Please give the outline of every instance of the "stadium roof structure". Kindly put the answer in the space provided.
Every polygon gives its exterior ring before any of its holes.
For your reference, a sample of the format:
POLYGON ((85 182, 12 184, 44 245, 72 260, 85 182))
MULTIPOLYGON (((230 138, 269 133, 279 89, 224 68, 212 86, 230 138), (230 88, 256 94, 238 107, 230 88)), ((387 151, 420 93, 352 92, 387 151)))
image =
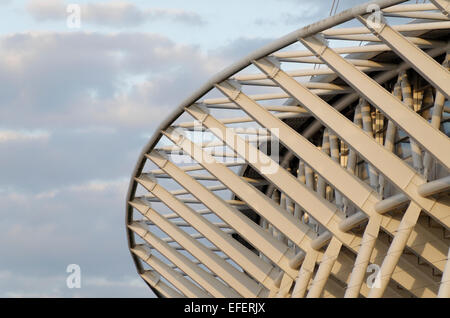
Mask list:
POLYGON ((450 240, 450 124, 449 21, 450 1, 436 0, 418 4, 395 0, 382 0, 363 4, 297 30, 258 50, 216 75, 177 108, 159 127, 141 153, 131 178, 126 206, 126 223, 129 248, 139 274, 159 297, 450 297, 450 263, 448 259, 450 240))

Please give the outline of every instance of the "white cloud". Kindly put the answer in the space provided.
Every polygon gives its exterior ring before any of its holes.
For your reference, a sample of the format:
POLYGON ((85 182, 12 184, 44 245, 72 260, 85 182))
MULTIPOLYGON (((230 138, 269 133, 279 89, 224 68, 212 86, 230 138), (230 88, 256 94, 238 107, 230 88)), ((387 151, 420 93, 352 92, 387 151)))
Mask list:
POLYGON ((58 19, 65 19, 66 15, 66 6, 63 1, 59 0, 48 0, 44 1, 36 0, 30 0, 27 5, 27 10, 38 20, 45 20, 54 19, 58 16, 58 19))
POLYGON ((71 193, 78 193, 82 192, 87 193, 96 193, 110 191, 115 191, 119 193, 125 193, 130 179, 126 177, 111 180, 92 180, 83 183, 70 185, 54 189, 51 189, 35 193, 30 193, 26 191, 20 191, 13 189, 0 189, 0 194, 7 197, 9 199, 18 202, 29 202, 35 200, 41 200, 54 199, 56 196, 71 193))
POLYGON ((114 180, 93 180, 86 183, 70 186, 66 188, 70 191, 81 192, 99 192, 111 190, 116 190, 120 192, 125 193, 129 182, 129 178, 122 178, 114 180))
POLYGON ((95 180, 50 191, 33 193, 11 189, 5 189, 0 192, 0 218, 5 221, 0 224, 0 255, 0 297, 151 297, 152 293, 135 272, 126 244, 123 202, 126 188, 125 178, 113 180, 95 180), (67 273, 65 271, 68 264, 80 264, 83 284, 81 289, 67 289, 66 284, 67 273))
POLYGON ((68 131, 75 133, 73 134, 113 134, 117 133, 117 129, 113 127, 103 126, 88 126, 84 127, 76 128, 68 131))
POLYGON ((102 34, 98 33, 34 33, 8 35, 0 37, 0 88, 0 94, 3 98, 0 113, 1 118, 7 118, 10 125, 18 124, 30 126, 48 126, 70 128, 78 128, 82 126, 123 127, 146 127, 161 120, 184 99, 224 65, 224 59, 205 55, 197 47, 177 44, 160 35, 139 33, 102 34))
MULTIPOLYGON (((200 26, 206 23, 204 19, 197 13, 183 10, 156 8, 140 8, 131 2, 123 1, 110 1, 105 3, 93 3, 81 4, 81 22, 84 23, 116 27, 124 27, 137 26, 147 22, 166 20, 177 23, 193 26, 200 26)), ((38 0, 32 0, 28 2, 27 10, 35 19, 40 21, 51 20, 65 20, 67 17, 66 9, 67 3, 61 0, 50 0, 45 2, 38 0)))
POLYGON ((137 297, 152 296, 148 292, 148 288, 142 280, 137 277, 127 276, 111 277, 91 275, 83 273, 83 268, 81 268, 81 289, 71 289, 67 288, 66 283, 67 274, 64 272, 64 268, 61 268, 61 272, 57 274, 44 275, 40 276, 32 275, 5 270, 0 271, 0 285, 8 291, 0 291, 0 297, 15 298, 27 298, 72 297, 76 298, 81 297, 96 297, 100 294, 104 297, 137 297))
POLYGON ((28 130, 0 130, 0 143, 12 142, 19 141, 47 141, 50 137, 51 134, 49 132, 40 130, 26 131, 28 130))
POLYGON ((155 126, 212 75, 237 58, 256 48, 269 39, 241 39, 227 44, 221 49, 204 53, 196 46, 178 44, 161 35, 129 32, 109 34, 76 32, 66 33, 31 32, 0 36, 0 117, 8 126, 0 132, 5 141, 0 143, 0 219, 0 268, 10 272, 0 272, 0 296, 58 296, 65 297, 86 296, 150 296, 151 292, 137 275, 127 247, 124 220, 126 192, 130 175, 141 149, 145 145, 140 136, 153 134, 155 126), (79 292, 65 288, 65 266, 71 263, 80 264, 85 278, 83 287, 79 292))

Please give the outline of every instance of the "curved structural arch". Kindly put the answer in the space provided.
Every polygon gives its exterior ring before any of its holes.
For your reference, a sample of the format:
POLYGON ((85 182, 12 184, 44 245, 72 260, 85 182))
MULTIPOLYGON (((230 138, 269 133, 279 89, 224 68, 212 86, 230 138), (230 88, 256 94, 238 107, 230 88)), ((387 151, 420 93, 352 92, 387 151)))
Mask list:
POLYGON ((449 0, 433 0, 428 3, 414 4, 385 0, 366 3, 295 31, 255 52, 218 74, 180 105, 159 127, 142 152, 131 177, 126 205, 126 223, 129 248, 139 274, 159 297, 450 297, 449 233, 450 221, 450 115, 449 30, 449 0))

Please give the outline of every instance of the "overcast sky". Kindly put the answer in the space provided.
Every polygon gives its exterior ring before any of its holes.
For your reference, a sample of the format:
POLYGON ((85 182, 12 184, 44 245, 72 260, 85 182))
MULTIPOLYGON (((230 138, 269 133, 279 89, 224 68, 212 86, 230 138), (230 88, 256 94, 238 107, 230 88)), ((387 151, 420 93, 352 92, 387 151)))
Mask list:
MULTIPOLYGON (((0 0, 0 274, 0 297, 154 297, 137 275, 127 248, 125 232, 125 198, 130 175, 141 150, 159 122, 185 98, 217 72, 248 53, 291 31, 328 16, 332 1, 324 0, 238 0, 216 1, 199 0, 105 1, 46 0, 38 1, 0 0), (80 289, 66 288, 66 266, 77 263, 81 267, 82 285, 80 289), (67 28, 68 3, 80 4, 81 10, 81 28, 67 28)), ((362 1, 341 0, 338 12, 362 1)))

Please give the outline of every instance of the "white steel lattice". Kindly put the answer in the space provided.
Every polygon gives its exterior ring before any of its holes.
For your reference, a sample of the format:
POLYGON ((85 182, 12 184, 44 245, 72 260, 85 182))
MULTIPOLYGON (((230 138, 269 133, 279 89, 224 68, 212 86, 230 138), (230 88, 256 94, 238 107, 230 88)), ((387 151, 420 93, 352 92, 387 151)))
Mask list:
POLYGON ((450 240, 450 126, 449 19, 450 1, 436 0, 419 4, 400 4, 405 1, 382 0, 358 6, 293 32, 261 49, 221 72, 180 105, 168 119, 162 123, 142 152, 131 178, 126 207, 126 222, 129 247, 139 274, 159 297, 450 297, 450 265, 448 259, 450 240), (370 274, 372 268, 379 274, 373 280, 370 274))

